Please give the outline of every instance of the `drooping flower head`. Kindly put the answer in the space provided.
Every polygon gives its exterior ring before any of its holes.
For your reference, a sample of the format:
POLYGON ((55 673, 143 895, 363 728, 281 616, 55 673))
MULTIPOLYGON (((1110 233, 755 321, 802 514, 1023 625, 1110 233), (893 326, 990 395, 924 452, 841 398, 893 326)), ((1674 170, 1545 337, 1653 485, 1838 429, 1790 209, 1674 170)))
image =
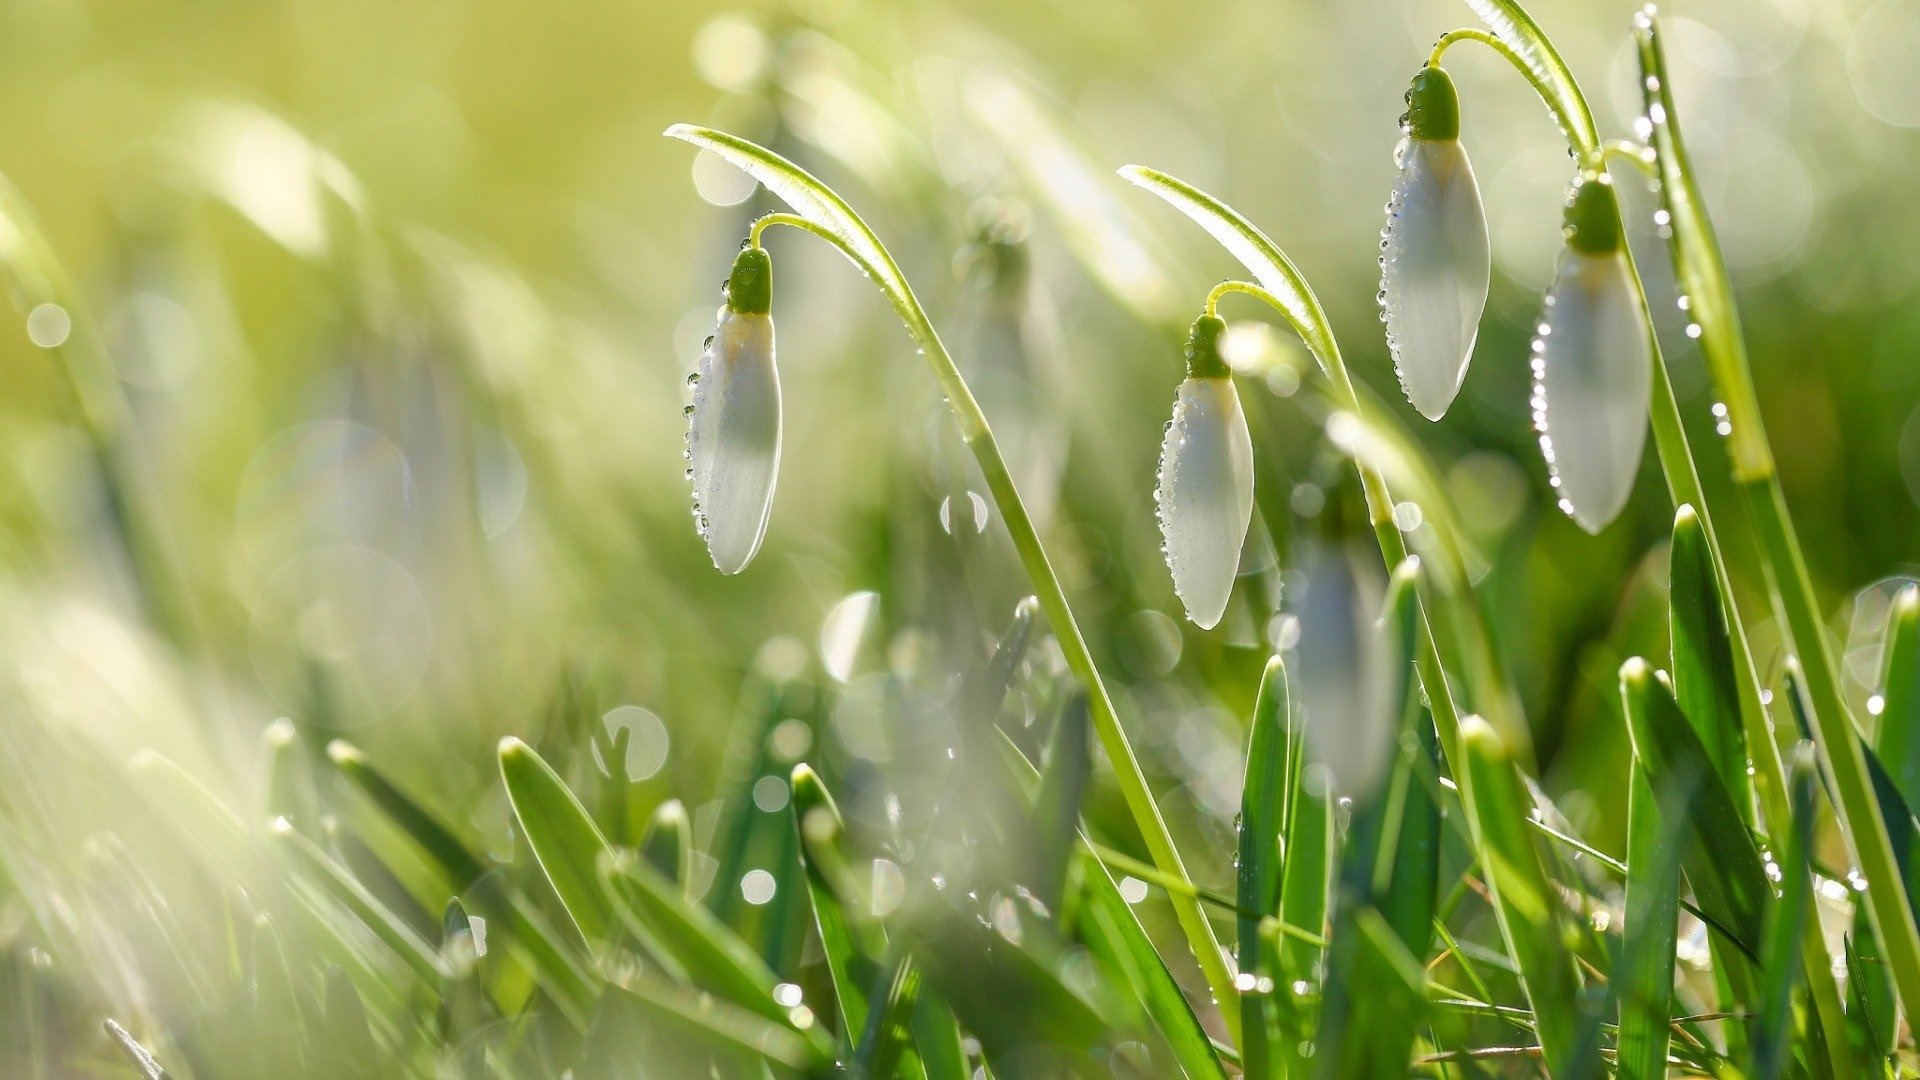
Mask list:
POLYGON ((1186 348, 1187 376, 1181 384, 1163 440, 1155 498, 1165 554, 1176 591, 1193 623, 1206 630, 1216 625, 1225 611, 1238 569, 1241 549, 1251 520, 1253 501, 1252 445, 1246 419, 1221 349, 1226 323, 1210 314, 1194 322, 1186 348))
POLYGON ((781 392, 775 361, 775 339, 771 315, 771 261, 765 249, 752 246, 741 251, 732 268, 717 326, 689 382, 692 389, 687 438, 688 479, 692 481, 695 524, 717 569, 729 575, 742 571, 758 551, 767 527, 779 464, 782 428, 781 392))
POLYGON ((1578 182, 1566 209, 1566 244, 1532 344, 1533 418, 1560 507, 1588 531, 1597 533, 1615 518, 1627 502, 1644 447, 1651 395, 1652 357, 1647 332, 1625 250, 1617 197, 1604 174, 1587 176, 1578 182))
POLYGON ((1442 418, 1458 392, 1470 360, 1489 288, 1490 246, 1480 194, 1469 159, 1460 142, 1458 97, 1450 77, 1438 66, 1419 71, 1407 93, 1406 135, 1395 152, 1399 170, 1387 207, 1388 220, 1382 235, 1380 304, 1390 350, 1401 387, 1416 410, 1432 421, 1442 418))

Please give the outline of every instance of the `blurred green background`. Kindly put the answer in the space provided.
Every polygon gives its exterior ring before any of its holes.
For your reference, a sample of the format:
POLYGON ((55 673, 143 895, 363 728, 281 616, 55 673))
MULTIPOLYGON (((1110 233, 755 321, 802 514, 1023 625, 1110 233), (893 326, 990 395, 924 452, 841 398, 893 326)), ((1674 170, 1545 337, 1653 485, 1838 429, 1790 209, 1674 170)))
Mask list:
MULTIPOLYGON (((976 665, 1027 587, 919 358, 882 301, 832 251, 797 234, 772 234, 787 418, 784 470, 765 549, 740 578, 714 574, 692 526, 682 467, 682 391, 746 222, 773 205, 728 167, 658 135, 676 120, 710 124, 768 143, 839 187, 893 247, 989 410, 1200 881, 1227 881, 1243 722, 1266 651, 1293 638, 1286 584, 1301 543, 1351 529, 1346 473, 1281 374, 1255 395, 1266 524, 1223 628, 1203 635, 1185 623, 1158 555, 1150 491, 1184 326, 1230 263, 1201 236, 1111 174, 1123 162, 1153 164, 1219 194, 1265 226, 1316 284, 1361 378, 1399 406, 1376 316, 1376 251, 1404 87, 1438 34, 1473 17, 1449 2, 904 3, 822 0, 725 8, 665 3, 13 1, 0 8, 0 161, 73 279, 71 323, 0 329, 0 756, 6 841, 0 940, 14 969, 47 964, 69 1000, 146 1015, 169 1010, 157 950, 115 905, 116 848, 156 880, 190 872, 141 857, 141 799, 121 767, 142 749, 164 753, 247 820, 266 816, 263 730, 286 716, 310 749, 345 734, 504 857, 512 843, 492 764, 495 739, 517 733, 589 778, 588 731, 624 726, 639 804, 682 797, 702 837, 720 816, 719 768, 754 678, 784 686, 774 711, 800 722, 772 757, 828 762, 857 820, 882 831, 916 806, 900 742, 939 718, 902 697, 976 665), (125 408, 110 451, 146 506, 159 555, 129 557, 116 509, 59 365, 94 363, 95 397, 125 408), (118 927, 62 952, 46 925, 118 927)), ((1684 124, 1736 279, 1769 430, 1817 583, 1843 631, 1862 698, 1878 647, 1854 594, 1914 568, 1920 513, 1920 201, 1920 5, 1909 0, 1712 0, 1665 7, 1684 124)), ((1572 167, 1540 105, 1493 56, 1451 53, 1494 240, 1494 292, 1461 405, 1437 426, 1398 410, 1438 462, 1479 555, 1480 582, 1561 806, 1590 837, 1616 847, 1625 752, 1611 687, 1619 659, 1663 642, 1660 546, 1671 520, 1651 452, 1629 514, 1595 538, 1554 512, 1527 420, 1524 346, 1559 245, 1559 204, 1572 167)), ((1614 136, 1631 134, 1630 2, 1535 4, 1614 136)), ((1706 380, 1677 320, 1662 254, 1642 254, 1693 438, 1712 440, 1706 380)), ((1290 342, 1243 329, 1243 347, 1299 358, 1290 342)), ((1736 546, 1735 574, 1757 613, 1760 583, 1736 546)), ((1120 846, 1128 835, 1110 792, 1097 798, 1120 846)), ((1038 678, 1023 707, 1041 717, 1052 684, 1038 678)))

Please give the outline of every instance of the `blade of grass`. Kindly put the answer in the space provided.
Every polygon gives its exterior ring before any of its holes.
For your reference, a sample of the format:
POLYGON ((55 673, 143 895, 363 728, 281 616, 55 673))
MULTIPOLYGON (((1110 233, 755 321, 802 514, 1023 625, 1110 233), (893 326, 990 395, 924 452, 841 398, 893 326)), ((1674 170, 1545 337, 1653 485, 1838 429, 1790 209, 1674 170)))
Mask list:
POLYGON ((1684 715, 1693 726, 1741 817, 1750 824, 1752 799, 1744 735, 1739 714, 1737 679, 1727 613, 1722 609, 1712 557, 1700 519, 1689 505, 1676 511, 1670 554, 1670 630, 1675 694, 1684 715))
POLYGON ((271 832, 291 854, 295 862, 319 887, 357 917, 390 949, 429 985, 437 989, 446 975, 435 949, 381 903, 342 867, 300 832, 284 817, 272 823, 271 832))
POLYGON ((1612 986, 1619 1004, 1618 1073, 1624 1080, 1658 1080, 1667 1076, 1676 957, 1680 880, 1680 823, 1667 821, 1660 812, 1647 770, 1637 761, 1630 768, 1628 846, 1624 938, 1612 986))
POLYGON ((1878 716, 1875 749, 1907 806, 1920 806, 1920 586, 1907 585, 1898 592, 1890 611, 1885 637, 1881 681, 1881 712, 1878 716))
POLYGON ((513 736, 502 739, 498 752, 499 767, 513 811, 527 845, 575 928, 590 948, 611 942, 617 920, 596 869, 609 845, 581 804, 558 775, 530 746, 513 736))
POLYGON ((463 895, 480 913, 506 929, 509 947, 524 957, 573 1019, 584 1023, 594 993, 582 965, 543 914, 503 882, 487 863, 471 851, 440 819, 395 785, 356 748, 343 740, 334 740, 327 746, 327 756, 339 772, 445 873, 452 891, 463 895))
POLYGON ((1377 910, 1367 907, 1359 909, 1352 920, 1356 949, 1353 956, 1351 978, 1353 985, 1366 988, 1366 1000, 1345 1026, 1339 1041, 1324 1051, 1335 1055, 1333 1062, 1320 1064, 1317 1074, 1349 1080, 1408 1075, 1417 1033, 1425 1015, 1426 972, 1377 910))
POLYGON ((1521 983, 1534 1012, 1536 1026, 1549 1072, 1556 1074, 1574 1067, 1573 1056, 1581 1042, 1580 980, 1562 923, 1559 901, 1547 877, 1527 821, 1534 809, 1514 762, 1499 734, 1483 719, 1471 716, 1461 720, 1460 737, 1464 768, 1460 786, 1479 859, 1485 870, 1501 932, 1521 974, 1521 983))
POLYGON ((877 930, 855 929, 860 925, 848 915, 845 897, 837 886, 845 869, 844 859, 837 849, 844 832, 843 820, 831 795, 808 764, 796 764, 791 775, 791 808, 800 839, 813 915, 840 1018, 839 1030, 843 1052, 852 1050, 857 1035, 866 1028, 868 1009, 866 991, 873 978, 874 961, 884 943, 877 930))
POLYGON ((797 1028, 790 1011, 773 997, 777 978, 751 946, 727 928, 704 907, 690 902, 652 867, 629 852, 606 850, 599 855, 598 885, 611 898, 618 915, 637 934, 657 939, 694 984, 751 1012, 794 1028, 823 1053, 831 1053, 831 1044, 815 1027, 797 1028))
POLYGON ((1059 911, 1076 834, 1082 797, 1092 768, 1088 738, 1088 713, 1085 696, 1075 693, 1062 711, 1054 730, 1036 794, 1024 878, 1035 897, 1050 911, 1059 911))
POLYGON ((1800 967, 1796 953, 1812 901, 1808 867, 1814 830, 1815 754, 1812 745, 1802 742, 1795 752, 1790 774, 1795 823, 1782 852, 1783 890, 1781 901, 1770 910, 1763 955, 1764 982, 1760 1014, 1755 1024, 1750 1075, 1758 1080, 1775 1080, 1786 1073, 1793 1059, 1789 1049, 1794 1027, 1792 1000, 1799 981, 1800 967))
POLYGON ((652 1021, 668 1026, 730 1053, 743 1053, 747 1059, 811 1077, 830 1075, 831 1052, 782 1024, 773 1023, 754 1012, 651 975, 638 972, 610 986, 645 1007, 652 1021))
POLYGON ((1661 806, 1667 820, 1684 824, 1682 861, 1697 902, 1717 925, 1734 935, 1733 941, 1749 959, 1760 956, 1761 928, 1772 893, 1758 850, 1720 781, 1712 761, 1680 710, 1664 680, 1642 658, 1631 658, 1621 667, 1621 687, 1635 758, 1642 764, 1655 794, 1672 801, 1661 806))
MULTIPOLYGON (((1290 731, 1290 690, 1284 663, 1278 655, 1270 658, 1263 673, 1250 726, 1240 813, 1236 880, 1237 950, 1240 973, 1266 979, 1270 985, 1282 985, 1277 957, 1267 954, 1260 928, 1261 915, 1277 910, 1279 883, 1279 834, 1287 790, 1290 731)), ((1266 1077, 1271 1070, 1270 1042, 1273 1019, 1272 994, 1242 994, 1241 1018, 1243 1072, 1250 1077, 1266 1077)))

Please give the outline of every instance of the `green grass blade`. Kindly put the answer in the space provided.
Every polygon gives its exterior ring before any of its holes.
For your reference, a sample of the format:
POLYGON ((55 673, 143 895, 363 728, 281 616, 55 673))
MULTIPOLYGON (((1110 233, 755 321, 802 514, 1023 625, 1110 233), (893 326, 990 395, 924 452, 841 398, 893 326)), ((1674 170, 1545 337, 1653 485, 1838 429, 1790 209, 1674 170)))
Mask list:
MULTIPOLYGON (((598 876, 605 894, 612 897, 619 916, 637 935, 657 940, 696 985, 751 1012, 786 1026, 795 1024, 788 1009, 775 999, 773 991, 778 979, 752 947, 717 920, 706 908, 687 900, 673 883, 665 879, 649 864, 626 852, 607 851, 600 856, 598 876)), ((812 1026, 799 1032, 824 1053, 831 1053, 831 1043, 812 1026)))
POLYGON ((436 950, 361 885, 349 872, 293 827, 291 822, 281 817, 273 823, 271 831, 291 854, 296 864, 327 893, 358 918, 403 961, 436 989, 445 975, 436 950))
POLYGON ((1583 1037, 1578 1005, 1582 991, 1557 896, 1549 882, 1527 822, 1534 807, 1504 742, 1488 722, 1473 716, 1462 718, 1460 736, 1465 768, 1461 788, 1477 854, 1494 897, 1496 916, 1534 1012, 1535 1024, 1549 1072, 1556 1074, 1572 1067, 1583 1037))
POLYGON ((794 766, 791 778, 791 807, 802 850, 805 876, 816 930, 822 946, 829 979, 837 1001, 843 1051, 851 1049, 868 1022, 867 988, 872 981, 876 946, 881 946, 876 933, 861 933, 849 917, 839 885, 845 862, 838 848, 845 829, 836 804, 816 773, 804 763, 794 766))
POLYGON ((883 969, 875 969, 881 977, 875 986, 878 1006, 871 1011, 853 1057, 855 1076, 876 1078, 899 1076, 902 1054, 911 1035, 909 1027, 918 999, 921 979, 910 955, 901 953, 894 963, 883 969))
POLYGON ((1813 745, 1802 743, 1792 758, 1790 786, 1795 818, 1782 854, 1783 896, 1769 913, 1763 956, 1764 981, 1761 1006, 1752 1046, 1753 1058, 1749 1074, 1757 1080, 1775 1080, 1786 1073, 1793 1058, 1788 1048, 1794 1032, 1793 999, 1801 971, 1797 955, 1799 943, 1812 902, 1809 866, 1814 829, 1816 764, 1813 745))
POLYGON ((576 1021, 584 1021, 594 992, 579 960, 545 916, 509 887, 436 816, 408 795, 369 762, 358 748, 338 739, 328 744, 327 755, 340 773, 445 873, 453 892, 463 895, 480 913, 507 929, 507 945, 522 956, 576 1021))
POLYGON ((1067 873, 1075 841, 1082 797, 1091 772, 1087 703, 1084 695, 1075 693, 1063 709, 1051 737, 1049 751, 1043 765, 1026 852, 1024 880, 1036 898, 1050 911, 1059 911, 1067 873))
POLYGON ((1882 710, 1877 721, 1876 750, 1907 806, 1920 806, 1920 587, 1910 585, 1901 589, 1892 605, 1885 637, 1881 690, 1882 710))
POLYGON ((643 1007, 648 1024, 658 1024, 680 1036, 690 1037, 724 1053, 808 1076, 830 1075, 831 1051, 797 1033, 791 1027, 771 1022, 759 1014, 644 972, 622 980, 612 988, 643 1007))
POLYGON ((1670 555, 1670 630, 1675 694, 1684 715, 1691 722, 1736 808, 1751 825, 1752 797, 1728 617, 1722 607, 1712 555, 1698 514, 1688 505, 1676 511, 1670 555))
POLYGON ((1849 1003, 1847 1014, 1848 1030, 1856 1053, 1875 1063, 1875 1075, 1892 1075, 1887 1063, 1895 1044, 1893 989, 1870 924, 1864 920, 1857 921, 1853 932, 1845 941, 1849 1003))
MULTIPOLYGON (((1260 930, 1260 916, 1277 911, 1279 882, 1279 834, 1286 798, 1292 729, 1289 725, 1290 689, 1284 662, 1278 655, 1269 659, 1263 674, 1250 726, 1239 825, 1235 904, 1237 909, 1237 951, 1239 971, 1281 986, 1277 957, 1270 955, 1260 930)), ((1243 1072, 1250 1077, 1266 1076, 1271 1066, 1269 1039, 1273 1017, 1272 994, 1242 994, 1241 1011, 1243 1072)))
POLYGON ((917 1001, 913 1019, 915 1049, 928 1080, 968 1080, 973 1075, 968 1068, 961 1032, 952 1012, 938 996, 927 991, 924 985, 917 1001))
POLYGON ((1401 940, 1396 930, 1372 907, 1359 908, 1351 921, 1355 946, 1350 977, 1353 985, 1364 989, 1365 997, 1344 1027, 1339 1041, 1326 1049, 1334 1061, 1320 1064, 1318 1075, 1353 1080, 1409 1075, 1412 1053, 1419 1027, 1425 1021, 1425 971, 1401 940))
MULTIPOLYGON (((1104 865, 1084 851, 1079 857, 1081 915, 1079 928, 1093 954, 1110 970, 1118 972, 1169 1045, 1180 1068, 1190 1080, 1224 1079, 1225 1074, 1204 1027, 1104 865)), ((1243 993, 1243 1034, 1254 1030, 1251 1014, 1244 1008, 1245 1001, 1271 999, 1272 993, 1243 993)), ((1257 1076, 1250 1064, 1243 1068, 1246 1076, 1257 1076)), ((1270 953, 1271 949, 1263 943, 1260 949, 1270 953)))
POLYGON ((615 915, 596 868, 609 845, 582 805, 552 768, 522 740, 510 737, 502 740, 498 754, 500 770, 511 805, 527 845, 576 929, 591 947, 610 941, 616 926, 615 915))
POLYGON ((1724 788, 1706 750, 1681 712, 1664 680, 1641 658, 1632 658, 1621 668, 1621 686, 1633 749, 1656 795, 1667 801, 1662 810, 1669 820, 1684 823, 1682 863, 1699 907, 1713 925, 1732 936, 1733 943, 1750 958, 1758 957, 1764 913, 1772 895, 1757 846, 1724 788))
POLYGON ((1664 820, 1644 765, 1631 765, 1624 940, 1612 984, 1619 1008, 1618 1073, 1624 1080, 1659 1080, 1667 1075, 1675 972, 1680 881, 1680 824, 1664 820))

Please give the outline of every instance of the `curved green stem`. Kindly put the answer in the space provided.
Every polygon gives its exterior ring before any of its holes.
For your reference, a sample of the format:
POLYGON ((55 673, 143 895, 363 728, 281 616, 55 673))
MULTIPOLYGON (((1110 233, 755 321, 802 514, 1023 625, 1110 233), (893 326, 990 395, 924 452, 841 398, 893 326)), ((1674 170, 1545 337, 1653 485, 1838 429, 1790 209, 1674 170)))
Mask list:
POLYGON ((793 227, 813 234, 831 243, 850 258, 855 257, 845 243, 833 232, 800 215, 782 212, 769 212, 754 220, 749 229, 748 244, 754 248, 761 248, 761 235, 767 228, 777 225, 793 227))
POLYGON ((1461 41, 1470 41, 1484 45, 1503 58, 1528 81, 1563 131, 1569 144, 1577 150, 1583 163, 1591 167, 1598 164, 1601 147, 1597 126, 1583 97, 1576 91, 1568 97, 1570 104, 1561 100, 1547 76, 1532 65, 1511 45, 1493 33, 1476 28, 1459 28, 1443 35, 1436 43, 1429 57, 1428 66, 1440 66, 1443 55, 1450 46, 1461 41))
MULTIPOLYGON (((796 165, 756 144, 724 133, 681 125, 666 133, 720 155, 751 174, 802 213, 761 220, 760 228, 778 224, 796 225, 828 240, 871 278, 891 302, 910 335, 921 348, 983 476, 1070 669, 1087 690, 1092 720, 1122 793, 1155 866, 1171 881, 1192 884, 1087 644, 983 411, 894 259, 867 224, 836 193, 796 165)), ((1204 909, 1193 895, 1169 891, 1169 901, 1231 1034, 1238 1039, 1237 993, 1224 954, 1204 909)))

